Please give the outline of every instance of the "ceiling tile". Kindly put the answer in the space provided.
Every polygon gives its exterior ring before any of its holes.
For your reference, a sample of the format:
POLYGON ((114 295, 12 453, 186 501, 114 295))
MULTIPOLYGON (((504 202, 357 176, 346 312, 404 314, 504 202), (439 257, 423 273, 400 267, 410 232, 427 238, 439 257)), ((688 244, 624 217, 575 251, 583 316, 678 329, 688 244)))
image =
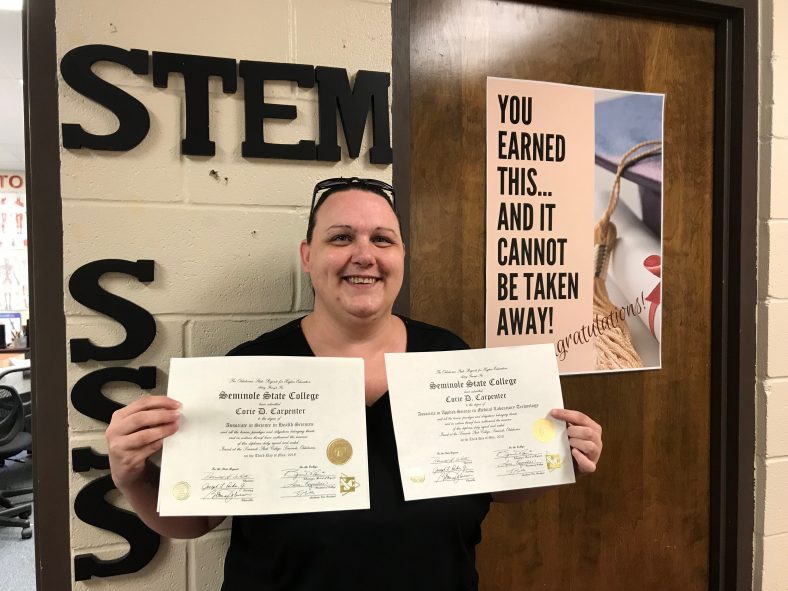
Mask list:
POLYGON ((9 77, 18 80, 22 78, 22 19, 21 12, 0 10, 0 77, 9 77))
POLYGON ((0 144, 15 144, 19 146, 23 146, 24 138, 24 118, 22 88, 18 81, 11 79, 0 79, 0 144))
POLYGON ((19 170, 24 168, 24 132, 23 89, 19 81, 22 77, 22 18, 20 12, 10 11, 0 11, 0 168, 19 170))

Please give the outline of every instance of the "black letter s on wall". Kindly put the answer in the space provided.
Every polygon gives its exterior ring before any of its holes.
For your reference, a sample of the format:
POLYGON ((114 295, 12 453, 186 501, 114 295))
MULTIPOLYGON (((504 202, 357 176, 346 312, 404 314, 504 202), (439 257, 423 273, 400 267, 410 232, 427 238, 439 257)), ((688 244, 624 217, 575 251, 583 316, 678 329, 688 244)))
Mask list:
POLYGON ((130 274, 146 284, 154 279, 154 261, 148 260, 129 261, 118 259, 104 259, 85 264, 74 272, 69 281, 69 290, 73 298, 80 303, 92 309, 108 316, 122 324, 127 333, 124 341, 117 345, 109 347, 96 346, 87 339, 70 339, 71 362, 82 362, 90 360, 119 360, 136 358, 150 346, 155 336, 156 326, 153 316, 141 307, 123 298, 106 291, 99 284, 99 279, 103 274, 112 272, 130 274))
MULTIPOLYGON (((132 275, 142 282, 151 282, 154 277, 154 260, 131 261, 115 259, 95 261, 84 265, 75 271, 69 281, 69 290, 75 300, 120 322, 128 334, 123 342, 113 347, 97 347, 85 339, 71 339, 71 362, 87 361, 91 359, 104 360, 128 359, 139 355, 145 351, 154 339, 156 330, 155 320, 151 314, 130 301, 105 291, 98 283, 103 273, 116 272, 132 275)), ((90 482, 81 489, 74 500, 74 512, 79 519, 95 527, 114 532, 129 541, 129 550, 124 556, 103 561, 91 552, 74 556, 74 576, 77 581, 86 580, 92 577, 111 577, 138 571, 149 563, 156 554, 160 545, 160 536, 148 528, 135 514, 110 504, 104 496, 115 487, 110 475, 104 475, 90 482)), ((110 381, 124 381, 133 383, 144 389, 150 389, 156 386, 156 367, 146 366, 138 369, 115 367, 99 369, 81 378, 72 389, 72 402, 76 410, 99 421, 109 422, 112 412, 122 405, 104 396, 101 388, 110 381)), ((72 449, 72 471, 86 472, 92 469, 105 470, 109 468, 108 457, 87 447, 72 449)))
POLYGON ((147 110, 141 102, 124 91, 97 76, 91 69, 93 64, 99 61, 108 61, 123 65, 131 69, 134 73, 144 75, 148 73, 149 55, 147 51, 137 49, 127 50, 107 45, 85 45, 71 50, 61 59, 60 69, 64 80, 75 91, 109 109, 119 119, 119 129, 108 135, 95 135, 87 132, 78 124, 64 123, 62 127, 63 147, 70 149, 87 148, 114 151, 128 151, 140 144, 150 129, 150 118, 147 110))
POLYGON ((107 577, 136 572, 145 566, 153 559, 160 545, 160 536, 148 528, 135 514, 110 504, 105 500, 105 496, 114 486, 111 476, 106 475, 94 480, 81 489, 74 502, 74 513, 84 522, 99 528, 113 532, 127 539, 129 543, 129 552, 120 558, 112 560, 101 560, 91 553, 74 556, 74 575, 76 581, 86 580, 92 577, 107 577))

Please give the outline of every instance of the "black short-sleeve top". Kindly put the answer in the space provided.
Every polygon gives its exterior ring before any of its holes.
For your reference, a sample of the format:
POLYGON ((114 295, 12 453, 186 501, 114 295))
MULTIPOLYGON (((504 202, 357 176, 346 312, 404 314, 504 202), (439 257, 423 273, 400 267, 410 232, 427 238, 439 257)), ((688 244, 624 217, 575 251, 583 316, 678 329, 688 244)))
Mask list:
MULTIPOLYGON (((405 502, 401 485, 389 398, 387 393, 366 410, 371 509, 362 510, 259 516, 237 516, 233 518, 231 539, 225 561, 223 591, 461 591, 478 589, 478 577, 475 566, 475 548, 481 538, 481 523, 489 509, 490 495, 484 494, 405 502)), ((300 318, 233 349, 229 355, 271 355, 314 356, 302 332, 300 318)), ((466 349, 468 344, 449 331, 403 317, 407 331, 407 352, 466 349)))

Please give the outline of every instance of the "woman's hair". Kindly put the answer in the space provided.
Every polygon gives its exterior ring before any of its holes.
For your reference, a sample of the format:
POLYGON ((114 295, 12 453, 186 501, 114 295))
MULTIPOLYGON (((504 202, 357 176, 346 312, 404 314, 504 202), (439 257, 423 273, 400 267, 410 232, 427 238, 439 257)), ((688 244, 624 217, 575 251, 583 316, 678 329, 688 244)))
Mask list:
POLYGON ((325 190, 320 196, 314 204, 310 212, 306 236, 306 242, 311 245, 316 219, 316 215, 318 210, 326 200, 330 196, 336 193, 355 189, 378 195, 384 199, 389 205, 397 218, 398 225, 401 229, 401 220, 398 212, 392 200, 392 197, 383 190, 373 186, 362 183, 345 185, 325 190))

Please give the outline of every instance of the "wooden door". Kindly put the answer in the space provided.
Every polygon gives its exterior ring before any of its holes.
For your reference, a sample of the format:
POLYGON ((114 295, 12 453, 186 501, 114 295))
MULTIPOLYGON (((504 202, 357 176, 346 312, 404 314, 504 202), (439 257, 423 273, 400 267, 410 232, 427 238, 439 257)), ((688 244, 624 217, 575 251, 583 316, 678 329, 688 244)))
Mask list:
POLYGON ((598 472, 575 485, 547 494, 538 501, 514 505, 494 505, 485 523, 478 561, 483 590, 631 590, 688 591, 708 588, 709 520, 709 430, 710 396, 712 156, 714 31, 706 27, 556 8, 515 1, 469 0, 410 0, 410 12, 410 315, 454 330, 475 347, 484 346, 485 116, 485 81, 487 76, 529 79, 616 89, 665 93, 663 237, 664 241, 662 369, 656 371, 563 377, 565 405, 585 411, 605 427, 605 449, 598 472))

